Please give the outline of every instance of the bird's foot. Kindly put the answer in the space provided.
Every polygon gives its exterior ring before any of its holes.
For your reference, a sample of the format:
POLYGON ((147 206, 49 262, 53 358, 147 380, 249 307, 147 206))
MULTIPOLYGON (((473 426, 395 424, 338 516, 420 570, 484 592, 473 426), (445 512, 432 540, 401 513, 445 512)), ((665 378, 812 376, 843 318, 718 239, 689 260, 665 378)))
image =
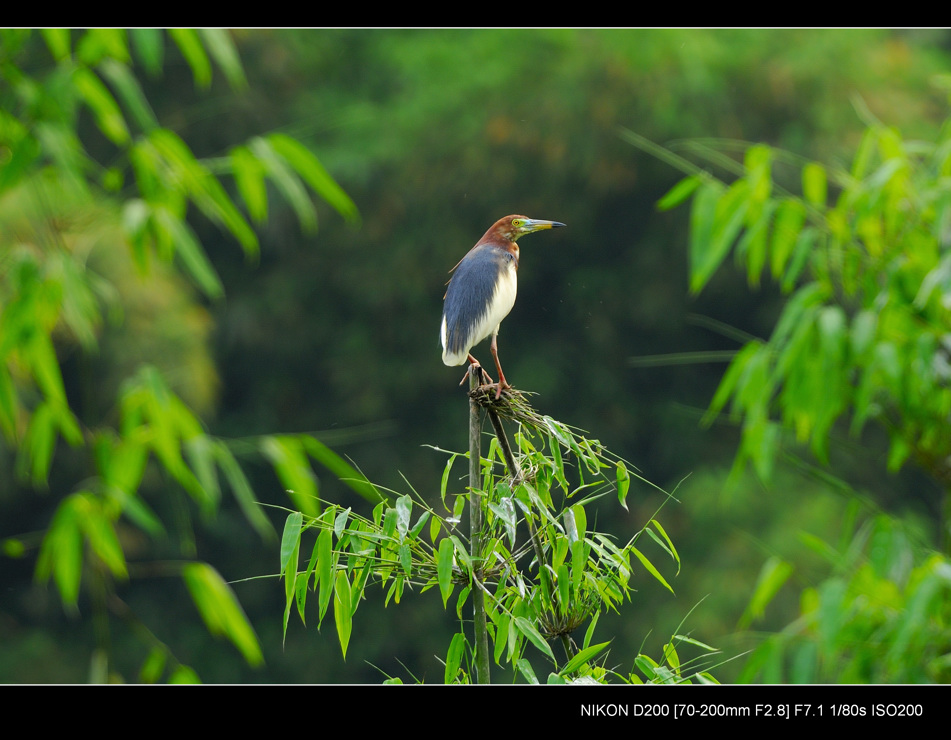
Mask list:
MULTIPOLYGON (((492 379, 482 366, 478 362, 471 363, 476 369, 479 374, 480 380, 480 384, 485 385, 494 385, 492 379)), ((459 384, 461 386, 469 379, 469 372, 468 368, 465 374, 459 384)))
POLYGON ((503 389, 510 389, 511 385, 507 383, 503 377, 498 384, 492 384, 497 386, 495 397, 497 401, 500 397, 503 389))

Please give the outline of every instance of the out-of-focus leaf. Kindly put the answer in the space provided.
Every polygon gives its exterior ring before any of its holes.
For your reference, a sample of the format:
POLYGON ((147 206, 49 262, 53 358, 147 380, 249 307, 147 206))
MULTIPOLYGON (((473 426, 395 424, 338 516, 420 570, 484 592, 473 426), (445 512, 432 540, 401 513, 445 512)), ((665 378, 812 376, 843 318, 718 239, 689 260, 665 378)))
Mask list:
POLYGON ((679 205, 693 194, 703 181, 702 176, 692 175, 681 180, 660 199, 657 204, 657 208, 662 211, 670 210, 679 205))
POLYGON ((199 38, 197 31, 191 29, 173 28, 169 30, 169 34, 176 44, 192 70, 195 83, 198 87, 206 88, 210 85, 212 74, 211 65, 206 52, 199 38))
POLYGON ((304 448, 310 456, 325 467, 352 490, 367 500, 374 504, 384 498, 376 487, 359 471, 317 439, 309 435, 302 435, 300 439, 304 448))
POLYGON ((225 476, 233 493, 247 520, 263 538, 270 538, 275 534, 269 519, 264 514, 255 498, 254 493, 240 465, 224 442, 219 442, 216 448, 216 456, 217 462, 225 476))
POLYGON ((226 637, 235 645, 250 665, 257 666, 263 664, 263 658, 256 635, 232 590, 216 570, 207 564, 198 562, 185 565, 182 572, 183 578, 191 596, 208 629, 213 635, 226 637))
POLYGON ((137 80, 128 66, 113 59, 107 59, 101 64, 99 69, 103 75, 117 91, 122 101, 136 123, 143 130, 148 131, 158 126, 154 113, 137 80))
POLYGON ((208 52, 221 68, 232 87, 239 90, 247 87, 247 82, 240 59, 234 44, 228 31, 224 29, 214 28, 203 28, 198 31, 208 52))
POLYGON ((774 556, 768 559, 761 569, 760 574, 749 603, 740 622, 740 628, 745 629, 756 619, 760 618, 764 614, 765 609, 792 574, 793 569, 790 564, 774 556))
POLYGON ((271 146, 304 180, 315 192, 347 220, 352 221, 357 218, 358 211, 352 200, 330 175, 313 153, 297 140, 283 134, 276 133, 268 136, 267 140, 271 146))
POLYGON ((129 130, 121 112, 111 93, 94 72, 84 67, 79 67, 74 72, 74 84, 93 113, 99 128, 114 144, 122 146, 128 143, 131 138, 129 130))
POLYGON ((164 53, 164 38, 161 30, 154 28, 136 28, 129 31, 136 55, 142 62, 148 73, 152 75, 158 74, 163 67, 164 53))
POLYGON ((303 445, 297 437, 282 435, 262 438, 261 447, 265 455, 272 463, 283 485, 298 509, 309 516, 316 516, 320 510, 317 480, 304 452, 303 445))

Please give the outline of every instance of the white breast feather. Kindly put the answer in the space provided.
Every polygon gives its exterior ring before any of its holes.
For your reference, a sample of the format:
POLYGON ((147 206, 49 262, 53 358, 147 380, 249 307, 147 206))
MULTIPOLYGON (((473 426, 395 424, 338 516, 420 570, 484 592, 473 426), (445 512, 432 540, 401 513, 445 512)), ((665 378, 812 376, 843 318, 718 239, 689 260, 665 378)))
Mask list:
MULTIPOLYGON (((458 353, 443 352, 443 362, 448 366, 462 365, 466 362, 471 348, 493 334, 497 334, 501 322, 510 312, 514 306, 517 292, 517 272, 511 261, 501 275, 487 311, 483 315, 477 323, 472 334, 474 340, 471 346, 458 353)), ((442 346, 447 348, 447 324, 444 316, 440 329, 442 346)))

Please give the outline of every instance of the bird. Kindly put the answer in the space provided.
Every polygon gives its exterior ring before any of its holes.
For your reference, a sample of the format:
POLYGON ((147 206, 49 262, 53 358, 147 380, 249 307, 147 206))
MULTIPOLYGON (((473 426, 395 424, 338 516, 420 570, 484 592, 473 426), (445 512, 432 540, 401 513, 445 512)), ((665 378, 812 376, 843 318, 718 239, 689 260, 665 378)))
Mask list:
POLYGON ((524 235, 566 225, 561 222, 529 218, 523 215, 510 215, 496 221, 454 268, 445 294, 440 334, 443 363, 448 366, 460 366, 468 360, 472 365, 482 367, 471 353, 473 347, 491 336, 490 350, 494 358, 499 379, 496 395, 498 400, 503 389, 510 387, 506 380, 498 357, 497 340, 501 322, 511 311, 516 300, 519 257, 518 239, 524 235))

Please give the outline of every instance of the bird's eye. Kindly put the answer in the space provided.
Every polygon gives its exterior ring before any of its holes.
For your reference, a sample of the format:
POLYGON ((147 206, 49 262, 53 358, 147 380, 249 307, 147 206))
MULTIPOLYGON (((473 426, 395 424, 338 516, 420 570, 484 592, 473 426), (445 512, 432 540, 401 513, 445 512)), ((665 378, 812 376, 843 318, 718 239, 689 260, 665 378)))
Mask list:
POLYGON ((516 227, 520 227, 524 224, 522 219, 515 219, 512 221, 512 225, 516 227))

